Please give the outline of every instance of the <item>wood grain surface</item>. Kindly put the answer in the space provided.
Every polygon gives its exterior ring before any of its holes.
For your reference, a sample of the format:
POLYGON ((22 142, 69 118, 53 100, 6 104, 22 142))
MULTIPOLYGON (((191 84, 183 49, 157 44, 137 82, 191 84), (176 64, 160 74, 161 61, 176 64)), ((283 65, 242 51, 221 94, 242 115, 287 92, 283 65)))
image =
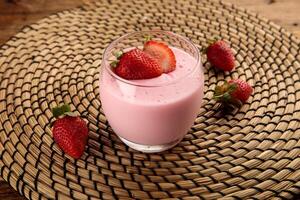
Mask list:
MULTIPOLYGON (((0 45, 4 43, 24 26, 32 23, 49 15, 63 10, 78 7, 84 3, 88 3, 92 0, 0 0, 0 45)), ((243 7, 260 14, 260 15, 265 17, 280 25, 300 38, 300 0, 224 0, 224 2, 228 2, 243 7)), ((0 200, 25 200, 25 198, 21 196, 15 191, 0 177, 0 200)))

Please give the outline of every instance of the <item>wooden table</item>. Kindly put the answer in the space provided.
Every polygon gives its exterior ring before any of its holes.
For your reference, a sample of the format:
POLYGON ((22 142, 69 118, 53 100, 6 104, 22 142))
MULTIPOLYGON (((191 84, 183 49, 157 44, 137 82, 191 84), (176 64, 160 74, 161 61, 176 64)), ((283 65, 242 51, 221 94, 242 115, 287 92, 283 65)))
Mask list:
MULTIPOLYGON (((50 14, 66 9, 74 8, 83 4, 84 3, 89 3, 91 0, 2 0, 0 3, 0 45, 4 43, 13 35, 25 25, 32 23, 50 14)), ((256 12, 280 25, 300 38, 300 0, 250 0, 223 0, 226 2, 230 2, 256 12)), ((25 198, 21 196, 16 192, 0 177, 0 199, 11 200, 25 200, 25 198)))

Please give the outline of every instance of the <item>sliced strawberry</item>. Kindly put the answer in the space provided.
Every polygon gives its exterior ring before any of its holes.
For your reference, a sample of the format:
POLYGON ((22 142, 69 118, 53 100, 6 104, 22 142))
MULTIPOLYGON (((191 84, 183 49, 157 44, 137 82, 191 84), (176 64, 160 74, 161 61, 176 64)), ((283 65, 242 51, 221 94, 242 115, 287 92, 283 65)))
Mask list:
POLYGON ((115 73, 121 77, 128 80, 144 79, 153 78, 161 75, 162 73, 162 69, 154 58, 139 49, 134 49, 125 53, 120 57, 116 67, 114 69, 115 73))
POLYGON ((164 73, 167 73, 172 71, 175 70, 176 66, 176 61, 175 56, 172 50, 165 44, 161 42, 150 40, 151 41, 147 41, 144 45, 144 49, 143 50, 157 60, 158 64, 161 66, 164 73))

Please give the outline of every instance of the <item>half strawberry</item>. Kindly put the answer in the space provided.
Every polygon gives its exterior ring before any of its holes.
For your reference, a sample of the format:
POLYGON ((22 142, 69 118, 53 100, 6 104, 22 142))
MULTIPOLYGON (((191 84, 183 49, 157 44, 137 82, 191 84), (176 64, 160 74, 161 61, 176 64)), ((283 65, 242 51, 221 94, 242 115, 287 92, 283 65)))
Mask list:
POLYGON ((173 52, 165 43, 157 41, 152 40, 148 40, 144 45, 143 51, 145 52, 155 59, 162 68, 162 71, 165 73, 171 72, 171 71, 175 70, 176 66, 176 61, 175 56, 173 52))

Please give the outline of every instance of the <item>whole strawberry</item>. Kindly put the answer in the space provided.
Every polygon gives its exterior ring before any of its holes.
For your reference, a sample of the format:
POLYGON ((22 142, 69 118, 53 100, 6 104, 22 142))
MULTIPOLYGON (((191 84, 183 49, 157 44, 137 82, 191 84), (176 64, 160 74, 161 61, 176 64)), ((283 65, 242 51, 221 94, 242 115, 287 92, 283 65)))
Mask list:
POLYGON ((117 56, 118 60, 117 62, 112 63, 114 68, 114 72, 121 77, 128 80, 144 79, 153 78, 161 75, 162 73, 162 69, 159 65, 156 60, 146 53, 141 50, 136 48, 127 52, 117 56))
POLYGON ((235 80, 230 80, 229 82, 225 81, 224 85, 216 86, 214 95, 214 99, 218 101, 226 104, 239 105, 246 102, 252 93, 253 89, 248 83, 243 81, 244 80, 237 79, 235 80))
POLYGON ((54 140, 63 151, 67 154, 76 159, 80 158, 84 152, 88 137, 88 128, 86 123, 83 119, 78 116, 74 116, 74 114, 70 112, 70 108, 69 105, 62 105, 62 106, 54 108, 52 110, 54 117, 58 119, 53 123, 52 131, 54 140))
POLYGON ((220 40, 213 42, 206 50, 207 58, 208 60, 211 64, 213 66, 224 71, 231 71, 235 66, 235 58, 231 48, 230 47, 226 42, 222 40, 220 40))

